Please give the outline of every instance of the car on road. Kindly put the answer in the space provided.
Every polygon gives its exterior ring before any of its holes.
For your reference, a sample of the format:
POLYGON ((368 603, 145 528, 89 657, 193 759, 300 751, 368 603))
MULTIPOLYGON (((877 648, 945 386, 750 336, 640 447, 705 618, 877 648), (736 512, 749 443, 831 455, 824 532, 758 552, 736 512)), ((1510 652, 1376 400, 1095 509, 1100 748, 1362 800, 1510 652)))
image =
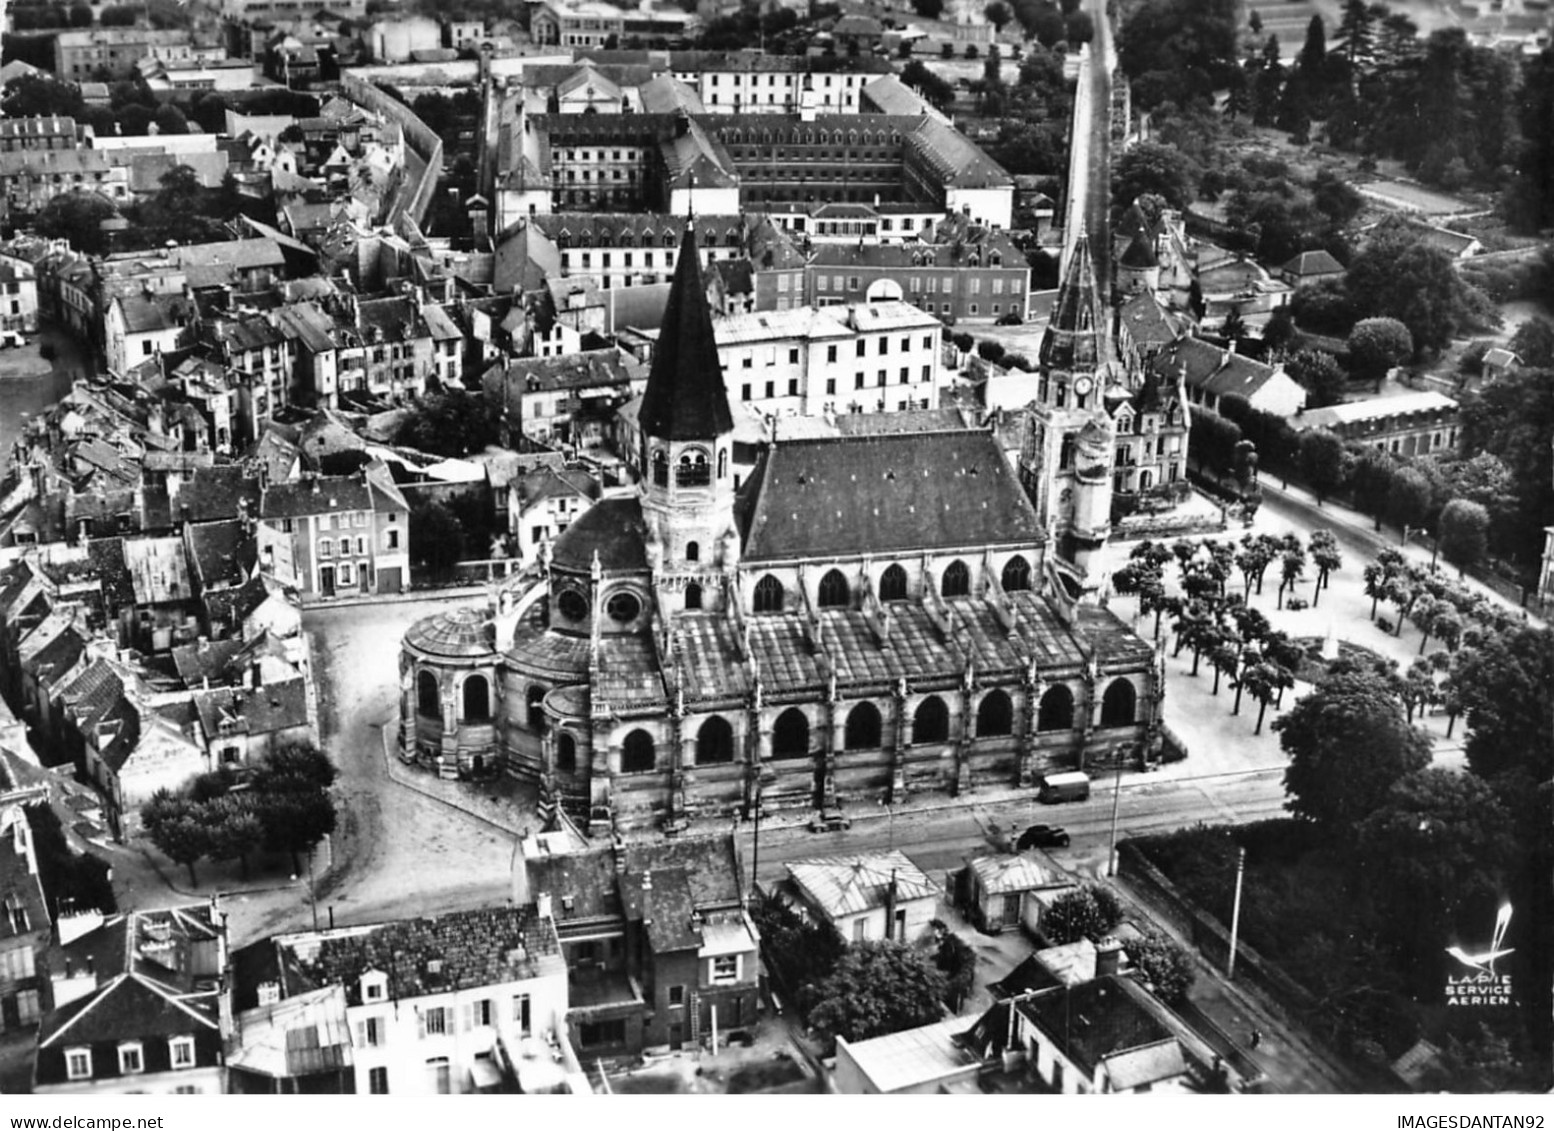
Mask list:
POLYGON ((0 331, 0 348, 20 348, 27 346, 27 340, 21 332, 13 330, 0 331))
POLYGON ((1069 846, 1071 838, 1064 828, 1042 824, 1037 824, 1028 827, 1020 836, 1016 843, 1016 851, 1024 851, 1035 848, 1064 848, 1069 846))
POLYGON ((840 831, 845 831, 851 828, 851 820, 839 810, 833 809, 827 809, 813 815, 808 822, 808 827, 811 832, 840 831))

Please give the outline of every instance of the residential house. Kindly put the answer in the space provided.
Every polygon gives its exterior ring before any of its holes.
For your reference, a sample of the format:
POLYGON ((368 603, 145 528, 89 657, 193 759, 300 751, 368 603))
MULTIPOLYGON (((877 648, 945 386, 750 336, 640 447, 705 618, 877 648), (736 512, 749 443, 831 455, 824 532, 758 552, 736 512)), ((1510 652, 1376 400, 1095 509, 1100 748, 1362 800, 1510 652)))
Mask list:
POLYGON ((224 1091, 222 1027, 229 1016, 222 982, 228 966, 225 918, 212 903, 123 913, 104 918, 100 913, 62 916, 58 925, 60 944, 49 960, 55 1008, 42 1019, 36 1043, 32 1090, 36 1094, 218 1094, 224 1091))
POLYGON ((301 634, 301 612, 287 588, 272 576, 259 572, 241 586, 210 591, 201 597, 207 634, 234 634, 247 642, 267 634, 279 639, 293 640, 301 634))
MULTIPOLYGON (((43 995, 48 983, 40 962, 49 943, 51 925, 32 835, 24 804, 8 799, 0 808, 0 1033, 34 1026, 51 1002, 43 995)), ((0 762, 0 785, 8 795, 10 784, 4 762, 0 762)))
POLYGON ((509 446, 517 446, 516 434, 541 442, 571 444, 580 447, 600 441, 616 409, 646 386, 646 372, 618 349, 608 348, 549 358, 510 358, 492 365, 482 376, 482 387, 487 403, 500 413, 509 446))
POLYGON ((210 750, 194 727, 194 717, 187 695, 165 696, 152 695, 132 673, 124 682, 120 698, 111 703, 91 731, 84 734, 83 753, 86 779, 95 786, 104 803, 104 815, 116 839, 122 841, 139 829, 141 808, 159 789, 178 790, 192 777, 215 768, 210 750))
POLYGON ((213 318, 201 327, 200 340, 237 386, 237 434, 243 444, 257 440, 274 413, 289 403, 293 376, 293 359, 290 339, 263 316, 246 315, 233 318, 213 318))
POLYGON ((250 678, 240 687, 217 687, 193 692, 193 702, 205 748, 209 751, 210 767, 254 765, 286 745, 312 743, 318 738, 310 722, 306 679, 298 675, 273 684, 262 682, 260 660, 250 663, 250 678))
POLYGON ((128 201, 129 170, 127 165, 100 151, 85 148, 33 151, 25 150, 0 153, 0 213, 9 218, 35 215, 55 197, 77 190, 93 191, 115 202, 128 201))
POLYGON ((305 600, 347 593, 399 593, 409 577, 409 506, 381 465, 350 476, 312 476, 293 483, 273 483, 264 488, 259 510, 261 568, 282 583, 295 588, 305 600))
POLYGON ((916 942, 928 932, 943 893, 939 887, 900 850, 865 855, 825 857, 787 863, 787 876, 780 889, 782 895, 815 921, 832 924, 846 941, 885 940, 916 942))
POLYGON ((1222 397, 1233 394, 1245 398, 1254 409, 1284 418, 1294 418, 1305 409, 1308 391, 1286 373, 1282 365, 1271 366, 1198 339, 1186 337, 1165 346, 1150 360, 1150 370, 1162 380, 1182 381, 1190 403, 1218 413, 1222 397))
POLYGON ((597 501, 601 492, 598 480, 586 470, 542 467, 520 477, 514 477, 508 485, 507 515, 509 532, 516 545, 516 558, 526 563, 535 561, 539 548, 550 543, 597 501))
MULTIPOLYGON (((230 1094, 347 1094, 355 1091, 354 1053, 344 987, 338 983, 236 1012, 232 1032, 227 1041, 226 1064, 230 1094)), ((243 960, 241 951, 234 959, 235 965, 243 960)))
POLYGON ((190 59, 211 54, 211 50, 195 47, 188 29, 153 30, 137 27, 105 27, 92 29, 61 32, 55 37, 54 50, 55 58, 54 73, 60 80, 81 82, 106 74, 109 79, 126 79, 133 76, 136 64, 143 58, 190 59))
POLYGON ((996 933, 1024 928, 1034 933, 1039 931, 1042 910, 1054 898, 1074 888, 1073 881, 1044 858, 1028 853, 984 856, 972 860, 953 876, 955 902, 969 921, 983 932, 996 933))
POLYGON ((51 115, 47 116, 12 118, 0 123, 0 153, 75 149, 79 144, 77 124, 74 118, 68 116, 51 115))
POLYGON ((1482 374, 1485 381, 1501 380, 1513 374, 1522 364, 1520 357, 1514 352, 1504 347, 1496 346, 1487 350, 1484 355, 1482 365, 1482 374))
POLYGON ((248 1077, 263 1014, 291 1002, 307 1003, 294 1028, 304 1029, 310 1015, 324 1021, 319 1044, 332 1051, 316 1063, 349 1075, 346 1090, 362 1094, 420 1095, 494 1091, 588 1091, 587 1084, 567 1039, 568 981, 554 922, 531 905, 461 912, 354 927, 281 935, 246 948, 235 957, 235 1059, 248 1077), (336 987, 344 999, 317 996, 336 987))
POLYGON ((107 368, 111 374, 122 376, 142 360, 174 351, 187 344, 195 316, 194 304, 183 296, 158 294, 129 294, 112 297, 103 318, 104 351, 107 368))
POLYGON ((118 611, 124 638, 149 651, 165 652, 175 644, 191 642, 198 634, 199 595, 190 572, 187 552, 183 539, 177 536, 125 538, 122 543, 124 562, 133 586, 134 604, 118 611))
POLYGON ((522 841, 525 868, 516 876, 519 901, 531 900, 554 921, 567 966, 570 1004, 567 1026, 582 1058, 638 1056, 644 1047, 693 1047, 716 1026, 722 1033, 756 1021, 759 934, 744 909, 743 871, 732 836, 680 839, 664 843, 618 844, 611 848, 551 851, 549 834, 522 841))
POLYGON ((1461 421, 1457 402, 1436 392, 1428 391, 1348 403, 1310 410, 1290 419, 1289 424, 1297 433, 1323 427, 1348 440, 1386 452, 1408 456, 1437 453, 1453 454, 1457 451, 1461 421))
POLYGON ((1230 315, 1235 312, 1250 335, 1259 336, 1274 311, 1288 305, 1294 288, 1282 280, 1273 278, 1265 268, 1248 257, 1205 247, 1199 253, 1196 276, 1202 302, 1201 328, 1208 331, 1221 329, 1230 315))
POLYGON ((0 329, 13 330, 29 333, 36 332, 38 325, 38 292, 36 270, 32 262, 0 252, 0 329))
POLYGON ((985 1068, 983 1059, 956 1039, 969 1027, 967 1018, 951 1018, 928 1025, 855 1042, 838 1037, 832 1083, 834 1090, 839 1094, 872 1095, 945 1094, 959 1092, 979 1093, 978 1080, 985 1068))
POLYGON ((1193 1091, 1182 1043, 1157 1013, 1158 1007, 1132 980, 1113 973, 1087 982, 1014 1000, 1010 1046, 1023 1048, 1036 1075, 1051 1091, 1061 1094, 1130 1094, 1193 1091))
POLYGON ((1298 253, 1279 268, 1279 273, 1283 281, 1296 288, 1322 282, 1339 280, 1344 276, 1346 268, 1326 249, 1317 249, 1298 253))
POLYGON ((976 226, 951 224, 925 242, 876 245, 817 243, 805 269, 805 301, 821 305, 899 300, 947 320, 1012 315, 1026 319, 1030 271, 1027 261, 1005 233, 976 226))

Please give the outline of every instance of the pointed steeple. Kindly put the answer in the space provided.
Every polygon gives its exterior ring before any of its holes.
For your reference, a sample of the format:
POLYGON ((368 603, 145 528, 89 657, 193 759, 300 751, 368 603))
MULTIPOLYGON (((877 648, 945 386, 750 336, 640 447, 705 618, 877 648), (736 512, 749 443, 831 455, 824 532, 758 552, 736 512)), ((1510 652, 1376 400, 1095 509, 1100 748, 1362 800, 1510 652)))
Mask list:
POLYGON ((1102 360, 1101 336, 1104 331, 1104 309, 1100 299, 1090 241, 1086 231, 1081 230, 1075 242, 1050 320, 1040 348, 1039 360, 1044 369, 1079 370, 1094 369, 1102 360))
POLYGON ((668 440, 710 439, 732 431, 733 424, 717 350, 693 224, 687 223, 638 421, 646 435, 668 440))

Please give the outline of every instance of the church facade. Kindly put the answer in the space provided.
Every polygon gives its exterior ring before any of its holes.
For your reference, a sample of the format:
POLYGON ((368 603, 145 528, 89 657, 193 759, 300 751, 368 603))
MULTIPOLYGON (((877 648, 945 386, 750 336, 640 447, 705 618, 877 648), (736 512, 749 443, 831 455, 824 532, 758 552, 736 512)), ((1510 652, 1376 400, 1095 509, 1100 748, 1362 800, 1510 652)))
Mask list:
POLYGON ((1146 415, 1157 429, 1175 417, 1185 445, 1185 412, 1120 358, 1093 280, 1072 266, 1043 358, 1045 389, 1016 472, 990 430, 966 428, 774 441, 736 493, 731 418, 692 229, 687 229, 639 417, 641 481, 633 493, 603 499, 558 537, 537 578, 498 592, 486 606, 436 613, 407 632, 400 657, 401 751, 451 777, 498 771, 541 782, 542 803, 562 805, 592 832, 685 825, 692 818, 754 813, 756 807, 831 810, 930 791, 951 794, 1034 785, 1046 772, 1150 764, 1160 752, 1163 669, 1160 653, 1099 604, 1081 599, 1090 556, 1106 536, 1116 454, 1146 415))

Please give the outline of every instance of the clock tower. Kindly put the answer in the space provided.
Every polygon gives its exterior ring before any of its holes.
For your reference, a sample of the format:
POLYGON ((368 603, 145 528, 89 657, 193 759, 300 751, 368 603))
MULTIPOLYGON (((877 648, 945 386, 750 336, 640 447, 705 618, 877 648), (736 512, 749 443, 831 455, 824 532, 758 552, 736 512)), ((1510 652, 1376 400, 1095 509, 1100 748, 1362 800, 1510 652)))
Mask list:
POLYGON ((1112 359, 1104 305, 1089 236, 1081 229, 1074 243, 1052 315, 1040 348, 1040 396, 1031 411, 1021 457, 1021 478, 1044 525, 1055 538, 1058 559, 1069 564, 1085 585, 1090 560, 1109 534, 1116 430, 1108 399, 1124 381, 1112 359))

